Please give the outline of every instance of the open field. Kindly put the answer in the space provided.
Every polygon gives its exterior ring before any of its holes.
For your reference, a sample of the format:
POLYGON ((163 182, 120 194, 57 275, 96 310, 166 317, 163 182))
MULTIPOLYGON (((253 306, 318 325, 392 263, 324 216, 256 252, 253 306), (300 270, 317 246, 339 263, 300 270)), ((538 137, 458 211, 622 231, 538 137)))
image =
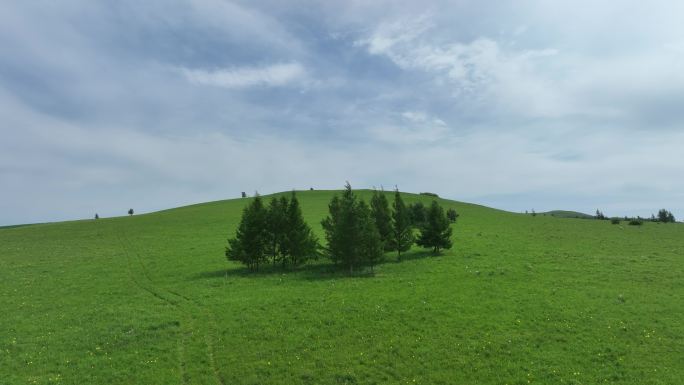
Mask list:
MULTIPOLYGON (((291 273, 275 269, 253 274, 224 258, 225 239, 233 234, 246 198, 189 206, 140 216, 46 224, 0 229, 0 305, 4 312, 0 320, 0 384, 531 384, 681 384, 684 377, 684 225, 676 224, 613 225, 609 222, 516 214, 441 199, 443 206, 455 208, 461 215, 454 227, 454 248, 436 257, 415 247, 399 264, 393 253, 370 275, 348 277, 321 260, 291 273)), ((333 191, 298 192, 305 217, 323 240, 321 224, 333 191)), ((419 200, 430 203, 431 197, 405 194, 407 204, 419 200)), ((368 202, 371 192, 358 191, 368 202)))

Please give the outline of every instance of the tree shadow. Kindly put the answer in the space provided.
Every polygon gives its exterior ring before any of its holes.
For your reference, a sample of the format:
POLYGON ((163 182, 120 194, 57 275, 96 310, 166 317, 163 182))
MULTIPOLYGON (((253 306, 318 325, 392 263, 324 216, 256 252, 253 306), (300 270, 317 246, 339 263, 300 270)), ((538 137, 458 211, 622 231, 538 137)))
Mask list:
POLYGON ((251 270, 245 266, 240 266, 212 271, 202 272, 191 277, 191 280, 229 278, 237 277, 248 278, 256 278, 287 274, 301 279, 310 280, 325 280, 343 278, 360 278, 373 277, 375 274, 365 267, 357 270, 350 274, 348 270, 327 261, 318 261, 293 268, 285 268, 279 265, 273 266, 274 265, 261 266, 258 271, 251 270))
POLYGON ((411 250, 406 252, 401 255, 401 259, 397 259, 395 255, 395 263, 399 263, 407 261, 422 259, 442 256, 442 253, 435 253, 431 250, 411 250))
MULTIPOLYGON (((261 266, 258 271, 251 270, 245 266, 240 266, 212 271, 202 272, 192 277, 193 280, 206 279, 230 278, 234 277, 253 278, 264 277, 287 274, 302 279, 310 281, 329 280, 349 278, 370 278, 375 277, 375 272, 368 266, 356 269, 351 275, 348 270, 324 259, 305 264, 296 268, 287 268, 280 265, 275 265, 269 264, 261 266)), ((431 250, 411 250, 402 254, 401 259, 397 259, 397 253, 387 254, 382 262, 378 263, 377 267, 387 264, 394 263, 400 263, 408 261, 442 256, 441 253, 434 254, 431 250)))

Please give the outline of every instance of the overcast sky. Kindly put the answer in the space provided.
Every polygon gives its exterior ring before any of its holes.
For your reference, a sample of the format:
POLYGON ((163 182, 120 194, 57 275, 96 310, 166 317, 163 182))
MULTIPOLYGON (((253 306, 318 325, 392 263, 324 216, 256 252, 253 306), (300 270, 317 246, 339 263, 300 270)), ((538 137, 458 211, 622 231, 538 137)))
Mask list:
POLYGON ((0 225, 119 215, 131 208, 143 212, 238 196, 242 191, 266 194, 289 189, 341 188, 347 179, 356 188, 399 186, 405 192, 433 191, 445 197, 514 211, 564 209, 592 212, 599 208, 609 215, 649 215, 663 207, 684 218, 684 1, 403 1, 235 1, 205 0, 113 1, 0 1, 0 225))

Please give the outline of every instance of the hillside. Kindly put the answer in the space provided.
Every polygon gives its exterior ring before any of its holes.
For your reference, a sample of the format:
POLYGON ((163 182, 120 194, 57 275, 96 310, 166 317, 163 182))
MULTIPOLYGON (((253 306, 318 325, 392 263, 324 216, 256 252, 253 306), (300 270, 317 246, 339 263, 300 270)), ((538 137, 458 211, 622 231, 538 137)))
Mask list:
MULTIPOLYGON (((583 221, 509 213, 480 206, 440 199, 444 207, 453 207, 461 214, 454 228, 454 248, 436 257, 415 247, 400 264, 391 253, 373 275, 349 277, 322 260, 292 273, 275 269, 253 274, 223 257, 227 236, 232 236, 247 198, 213 202, 129 217, 44 224, 0 229, 0 305, 5 312, 0 320, 0 379, 2 384, 415 384, 678 384, 684 376, 684 284, 684 226, 646 223, 642 226, 611 225, 609 221, 583 221)), ((298 191, 305 218, 323 240, 320 221, 326 214, 332 191, 298 191)), ((431 202, 431 197, 405 193, 406 202, 431 202)), ((371 191, 356 191, 368 201, 371 191)))

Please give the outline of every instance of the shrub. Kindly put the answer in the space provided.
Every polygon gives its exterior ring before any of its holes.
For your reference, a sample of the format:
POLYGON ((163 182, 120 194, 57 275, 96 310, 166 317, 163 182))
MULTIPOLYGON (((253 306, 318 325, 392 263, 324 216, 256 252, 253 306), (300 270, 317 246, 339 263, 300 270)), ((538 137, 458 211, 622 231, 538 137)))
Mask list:
POLYGON ((629 225, 634 226, 641 226, 643 224, 643 220, 639 218, 637 219, 631 219, 628 223, 629 225))
POLYGON ((611 224, 618 225, 616 224, 620 224, 620 219, 618 218, 611 218, 611 224))
POLYGON ((428 196, 436 198, 440 197, 437 195, 439 194, 428 192, 422 192, 418 194, 421 195, 428 196))

